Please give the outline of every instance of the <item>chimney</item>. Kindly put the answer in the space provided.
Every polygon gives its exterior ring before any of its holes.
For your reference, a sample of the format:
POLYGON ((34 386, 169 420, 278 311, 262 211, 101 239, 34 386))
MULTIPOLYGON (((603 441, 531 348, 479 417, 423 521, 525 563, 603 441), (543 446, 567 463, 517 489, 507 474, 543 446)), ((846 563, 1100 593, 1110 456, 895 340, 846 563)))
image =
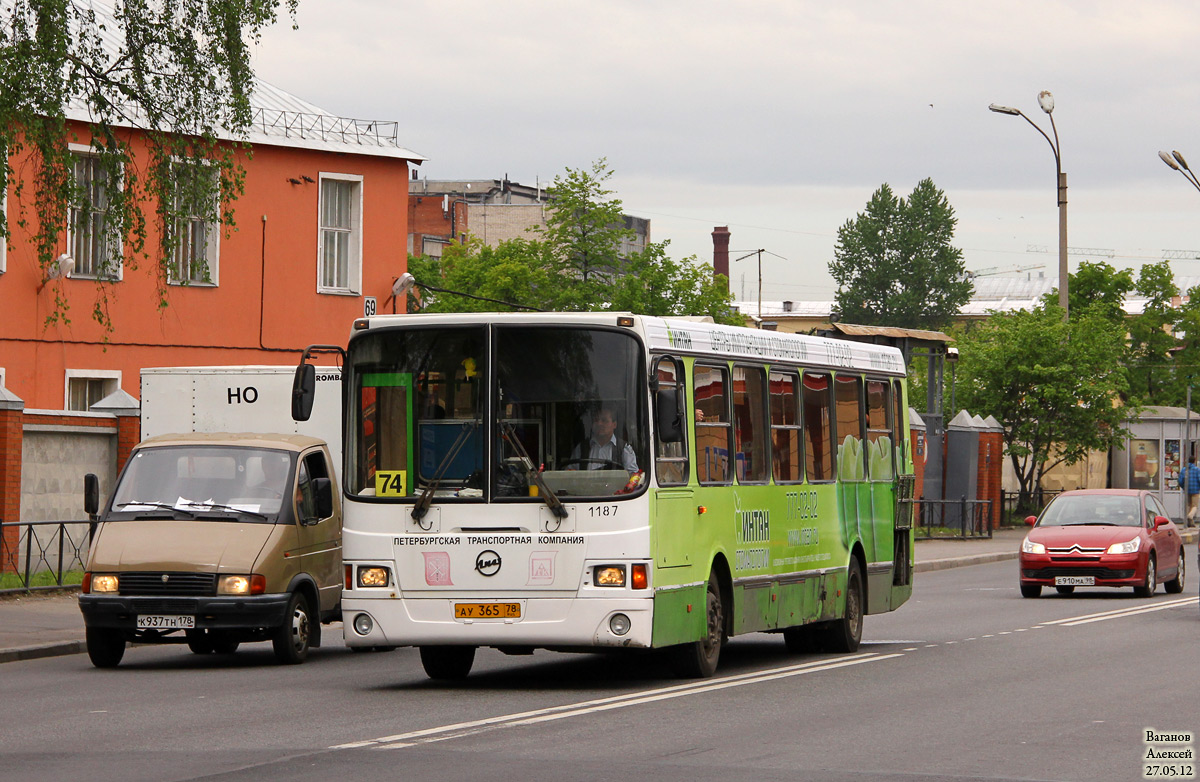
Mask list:
POLYGON ((730 232, 727 226, 718 226, 712 230, 714 275, 722 275, 726 276, 728 287, 729 273, 729 254, 730 232))

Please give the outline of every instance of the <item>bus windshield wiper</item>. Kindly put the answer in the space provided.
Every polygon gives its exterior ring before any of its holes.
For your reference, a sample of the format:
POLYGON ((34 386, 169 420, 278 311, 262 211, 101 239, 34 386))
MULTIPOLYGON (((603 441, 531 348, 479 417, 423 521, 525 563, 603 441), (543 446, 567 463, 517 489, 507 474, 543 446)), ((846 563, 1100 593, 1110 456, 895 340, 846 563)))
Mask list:
POLYGON ((461 450, 469 435, 478 424, 473 418, 463 423, 461 430, 441 461, 419 499, 415 504, 411 513, 412 519, 420 525, 422 520, 427 513, 432 500, 433 493, 439 485, 446 470, 461 450))
POLYGON ((514 427, 510 422, 502 421, 501 426, 502 436, 515 450, 529 474, 536 484, 539 490, 539 495, 542 496, 556 518, 560 520, 570 515, 557 495, 552 492, 544 482, 541 471, 535 467, 531 458, 516 434, 514 427))
POLYGON ((196 517, 194 513, 185 508, 155 501, 132 500, 121 504, 120 508, 113 508, 117 512, 125 512, 136 513, 136 510, 129 510, 129 506, 138 506, 149 507, 167 511, 183 513, 194 520, 196 517))

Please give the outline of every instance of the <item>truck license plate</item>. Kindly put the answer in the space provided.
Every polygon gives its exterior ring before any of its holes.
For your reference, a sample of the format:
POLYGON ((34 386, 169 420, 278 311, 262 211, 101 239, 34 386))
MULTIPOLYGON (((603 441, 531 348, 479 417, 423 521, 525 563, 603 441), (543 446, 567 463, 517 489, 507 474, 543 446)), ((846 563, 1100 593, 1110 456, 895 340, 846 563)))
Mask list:
POLYGON ((142 629, 193 629, 195 625, 195 617, 190 615, 138 615, 137 620, 137 628, 142 629))
POLYGON ((521 618, 521 607, 519 603, 455 603, 455 619, 521 618))
POLYGON ((1095 586, 1095 576, 1057 576, 1055 579, 1055 586, 1095 586))

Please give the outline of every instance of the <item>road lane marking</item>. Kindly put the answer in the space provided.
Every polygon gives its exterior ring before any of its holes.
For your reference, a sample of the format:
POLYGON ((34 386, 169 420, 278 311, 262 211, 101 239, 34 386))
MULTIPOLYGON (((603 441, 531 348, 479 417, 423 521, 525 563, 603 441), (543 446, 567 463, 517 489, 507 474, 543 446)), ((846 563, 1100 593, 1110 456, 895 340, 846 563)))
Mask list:
POLYGON ((1103 621, 1107 619, 1120 618, 1196 603, 1196 597, 1186 597, 1163 602, 1157 602, 1153 604, 1119 608, 1097 613, 1042 622, 1038 624, 1045 626, 1061 625, 1070 627, 1097 621, 1103 621))
POLYGON ((334 750, 367 748, 393 749, 465 736, 500 728, 529 725, 604 711, 747 685, 885 660, 903 656, 898 653, 888 654, 861 654, 831 661, 817 661, 763 671, 736 675, 709 681, 670 686, 646 692, 641 692, 458 723, 383 737, 377 739, 345 743, 329 747, 334 750))

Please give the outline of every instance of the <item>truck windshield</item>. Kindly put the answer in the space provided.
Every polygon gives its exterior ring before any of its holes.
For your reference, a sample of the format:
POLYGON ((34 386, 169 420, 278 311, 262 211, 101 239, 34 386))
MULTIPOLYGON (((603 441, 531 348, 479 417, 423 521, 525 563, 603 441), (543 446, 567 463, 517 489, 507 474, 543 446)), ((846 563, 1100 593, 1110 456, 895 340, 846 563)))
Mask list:
POLYGON ((143 448, 135 451, 114 492, 111 513, 114 517, 145 518, 181 518, 204 519, 214 516, 238 516, 240 520, 272 522, 292 496, 294 454, 287 451, 242 447, 165 446, 143 448))
POLYGON ((348 352, 351 424, 346 485, 349 495, 412 500, 425 494, 428 500, 522 498, 526 502, 543 502, 543 490, 561 497, 608 496, 638 490, 643 484, 647 450, 645 374, 641 346, 629 332, 610 329, 511 325, 377 330, 355 337, 348 352))

